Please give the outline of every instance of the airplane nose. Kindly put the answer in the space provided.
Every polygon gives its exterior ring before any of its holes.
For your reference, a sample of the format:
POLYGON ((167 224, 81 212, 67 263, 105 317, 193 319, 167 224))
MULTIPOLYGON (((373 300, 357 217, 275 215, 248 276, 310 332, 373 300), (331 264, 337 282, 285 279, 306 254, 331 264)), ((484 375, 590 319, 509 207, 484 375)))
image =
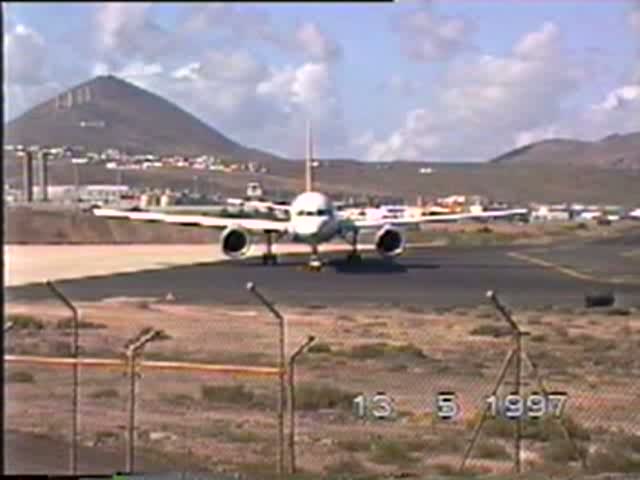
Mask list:
POLYGON ((309 220, 298 226, 297 226, 296 230, 299 235, 308 236, 314 235, 320 233, 324 228, 327 220, 322 219, 314 220, 313 221, 309 220))

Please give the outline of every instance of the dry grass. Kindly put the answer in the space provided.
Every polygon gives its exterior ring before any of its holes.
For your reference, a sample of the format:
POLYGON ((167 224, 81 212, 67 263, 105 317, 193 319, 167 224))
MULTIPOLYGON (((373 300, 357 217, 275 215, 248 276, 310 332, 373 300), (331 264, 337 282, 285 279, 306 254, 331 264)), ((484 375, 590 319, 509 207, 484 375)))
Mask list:
MULTIPOLYGON (((486 331, 491 308, 421 312, 400 306, 382 311, 378 305, 339 312, 351 320, 336 323, 333 311, 321 308, 283 308, 289 323, 287 345, 289 353, 312 334, 319 340, 299 359, 297 374, 298 463, 310 474, 319 475, 342 467, 364 477, 402 470, 422 472, 449 471, 457 463, 511 341, 486 331), (387 422, 357 419, 352 412, 353 399, 361 392, 370 397, 381 390, 392 398, 397 416, 387 422), (452 422, 439 421, 434 413, 436 394, 443 390, 456 391, 463 415, 452 422), (384 342, 365 333, 372 322, 385 336, 384 342), (490 335, 469 334, 482 330, 490 335)), ((640 368, 640 361, 634 353, 640 343, 640 315, 634 311, 624 318, 624 324, 612 328, 607 312, 557 312, 551 309, 544 312, 518 312, 532 333, 525 345, 551 390, 567 390, 566 424, 580 447, 606 445, 610 429, 636 425, 627 412, 640 410, 639 392, 628 385, 628 372, 640 368)), ((139 393, 139 422, 146 432, 171 432, 178 440, 141 440, 141 448, 156 448, 178 456, 189 450, 195 458, 216 458, 229 467, 239 470, 272 464, 275 453, 275 414, 277 395, 277 378, 226 377, 143 371, 139 393)), ((151 309, 141 309, 131 302, 82 304, 83 320, 104 328, 84 328, 79 335, 83 356, 121 357, 125 341, 150 325, 168 332, 168 339, 147 345, 144 357, 238 364, 277 365, 277 330, 269 317, 248 309, 151 303, 151 309), (241 329, 250 323, 251 336, 241 329)), ((9 383, 6 399, 8 426, 27 430, 63 430, 69 398, 70 378, 68 370, 40 367, 16 369, 9 364, 8 375, 27 370, 36 383, 9 383)), ((85 370, 81 374, 83 435, 93 438, 126 423, 126 379, 121 372, 85 370)), ((69 315, 55 302, 29 305, 8 304, 8 313, 29 316, 28 328, 12 331, 7 346, 11 350, 65 354, 69 343, 64 330, 55 327, 69 315)), ((557 422, 524 423, 527 443, 543 468, 566 469, 566 461, 577 463, 562 444, 557 422)), ((496 419, 487 422, 482 434, 487 444, 473 453, 478 464, 497 472, 509 459, 513 423, 496 419)), ((600 469, 633 465, 638 451, 630 449, 624 462, 603 454, 596 459, 600 469)), ((637 446, 639 440, 629 437, 628 444, 637 446)))

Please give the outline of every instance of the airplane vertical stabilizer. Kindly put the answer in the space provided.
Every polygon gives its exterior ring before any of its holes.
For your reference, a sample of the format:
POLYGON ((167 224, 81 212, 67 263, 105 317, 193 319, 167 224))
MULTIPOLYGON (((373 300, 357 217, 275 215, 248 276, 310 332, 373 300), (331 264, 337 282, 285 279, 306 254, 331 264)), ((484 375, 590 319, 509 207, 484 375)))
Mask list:
POLYGON ((307 125, 307 139, 306 152, 305 167, 306 171, 305 186, 305 190, 308 192, 313 190, 313 172, 312 159, 313 155, 312 146, 312 131, 311 122, 312 121, 308 120, 307 125))

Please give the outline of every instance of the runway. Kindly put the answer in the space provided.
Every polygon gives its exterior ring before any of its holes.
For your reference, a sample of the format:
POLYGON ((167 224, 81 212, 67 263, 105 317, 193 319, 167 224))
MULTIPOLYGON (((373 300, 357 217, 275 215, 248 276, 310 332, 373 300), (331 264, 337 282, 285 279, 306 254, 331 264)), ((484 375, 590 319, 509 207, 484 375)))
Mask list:
MULTIPOLYGON (((277 304, 338 306, 343 305, 410 305, 431 307, 473 306, 486 302, 486 290, 496 290, 509 305, 532 308, 556 305, 579 307, 584 306, 584 295, 595 291, 614 290, 619 305, 640 306, 640 285, 600 283, 597 275, 580 278, 515 257, 510 253, 540 252, 540 247, 503 247, 436 247, 410 250, 392 263, 371 252, 364 253, 361 265, 348 265, 341 254, 325 254, 327 264, 321 272, 305 271, 306 256, 282 256, 278 265, 264 266, 255 258, 215 263, 210 262, 157 270, 57 282, 58 286, 74 301, 95 301, 115 297, 146 297, 163 298, 170 292, 178 303, 213 304, 250 304, 257 301, 246 289, 247 282, 253 282, 277 304)), ((6 288, 8 301, 35 301, 52 299, 42 284, 6 288)), ((569 259, 589 258, 589 249, 582 248, 571 252, 569 259)), ((617 245, 602 244, 598 248, 620 249, 617 245)), ((618 256, 623 264, 625 258, 618 256)))

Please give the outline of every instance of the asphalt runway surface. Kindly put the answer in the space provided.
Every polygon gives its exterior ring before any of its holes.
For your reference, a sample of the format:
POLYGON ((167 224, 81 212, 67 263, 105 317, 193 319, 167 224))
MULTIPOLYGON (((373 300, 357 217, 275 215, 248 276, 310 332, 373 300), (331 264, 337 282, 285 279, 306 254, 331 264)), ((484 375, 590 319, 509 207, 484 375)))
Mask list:
MULTIPOLYGON (((410 305, 432 307, 473 306, 486 302, 486 290, 496 290, 505 301, 514 306, 533 308, 554 305, 583 307, 585 294, 606 291, 615 291, 618 305, 640 306, 640 285, 609 285, 596 280, 607 277, 601 274, 588 279, 576 277, 508 255, 514 251, 523 253, 540 251, 540 247, 441 247, 410 249, 402 256, 391 262, 381 258, 374 252, 363 253, 363 263, 356 265, 345 263, 344 254, 323 254, 327 263, 321 273, 304 270, 308 255, 281 256, 277 265, 264 266, 258 258, 245 259, 216 263, 208 263, 157 270, 57 282, 58 286, 74 301, 95 301, 116 297, 148 297, 163 298, 171 291, 177 303, 212 304, 251 304, 257 301, 246 289, 247 282, 254 282, 261 291, 276 303, 288 305, 325 305, 330 307, 344 305, 410 305)), ((5 294, 8 301, 28 301, 51 300, 51 295, 43 284, 6 288, 5 294)), ((566 245, 554 252, 570 251, 565 257, 578 264, 593 261, 594 253, 590 247, 567 250, 566 245)), ((597 243, 598 256, 604 251, 618 252, 621 247, 614 241, 597 243)), ((628 270, 628 259, 611 253, 607 262, 615 258, 628 270)))

